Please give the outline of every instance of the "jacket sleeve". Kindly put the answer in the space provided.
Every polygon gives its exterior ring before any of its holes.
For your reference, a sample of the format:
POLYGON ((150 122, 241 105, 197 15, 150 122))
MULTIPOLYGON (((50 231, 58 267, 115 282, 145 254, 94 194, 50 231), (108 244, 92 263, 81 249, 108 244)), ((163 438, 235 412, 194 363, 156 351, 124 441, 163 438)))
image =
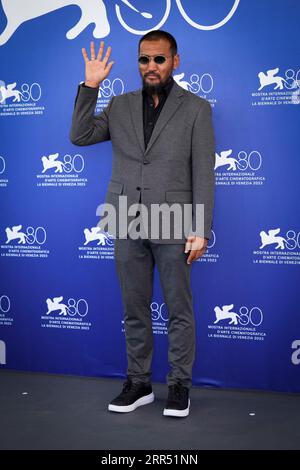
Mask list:
POLYGON ((98 115, 94 115, 94 112, 98 95, 98 88, 93 88, 85 87, 80 84, 78 89, 73 112, 71 129, 70 132, 70 139, 73 144, 80 146, 91 145, 100 142, 110 140, 109 125, 109 120, 108 118, 110 109, 114 98, 111 99, 107 107, 98 115))
POLYGON ((215 163, 215 140, 212 122, 212 111, 209 102, 204 101, 199 111, 195 121, 192 136, 192 173, 193 195, 193 223, 192 228, 196 235, 209 239, 211 235, 214 201, 215 179, 214 171, 215 163), (196 212, 196 204, 203 204, 204 214, 204 227, 200 220, 200 230, 196 230, 195 216, 196 212))

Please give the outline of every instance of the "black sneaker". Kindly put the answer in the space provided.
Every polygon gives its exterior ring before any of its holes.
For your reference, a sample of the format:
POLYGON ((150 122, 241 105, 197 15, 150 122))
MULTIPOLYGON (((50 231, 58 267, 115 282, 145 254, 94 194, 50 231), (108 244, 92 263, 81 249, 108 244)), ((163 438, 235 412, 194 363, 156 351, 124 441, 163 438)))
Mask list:
POLYGON ((151 384, 141 383, 133 383, 129 378, 123 385, 123 389, 120 395, 119 395, 109 404, 108 409, 110 411, 125 413, 133 411, 140 406, 152 403, 154 400, 154 395, 152 392, 152 388, 151 384))
POLYGON ((168 397, 166 406, 164 409, 163 414, 164 416, 185 417, 189 415, 190 402, 189 395, 189 389, 178 383, 168 387, 168 397))

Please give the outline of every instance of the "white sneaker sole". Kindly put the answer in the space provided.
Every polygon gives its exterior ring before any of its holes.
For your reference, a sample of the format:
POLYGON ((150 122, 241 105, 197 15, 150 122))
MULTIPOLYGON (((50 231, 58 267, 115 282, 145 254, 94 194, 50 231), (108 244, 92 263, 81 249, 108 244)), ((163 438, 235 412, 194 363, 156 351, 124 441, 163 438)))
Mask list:
POLYGON ((136 408, 149 404, 153 402, 155 397, 153 392, 150 394, 142 397, 132 404, 127 406, 121 406, 109 404, 108 406, 108 410, 111 411, 121 413, 126 413, 134 411, 136 408))
POLYGON ((185 417, 189 415, 190 401, 190 399, 189 399, 187 408, 183 410, 171 409, 165 408, 163 412, 164 417, 165 416, 180 417, 185 417))

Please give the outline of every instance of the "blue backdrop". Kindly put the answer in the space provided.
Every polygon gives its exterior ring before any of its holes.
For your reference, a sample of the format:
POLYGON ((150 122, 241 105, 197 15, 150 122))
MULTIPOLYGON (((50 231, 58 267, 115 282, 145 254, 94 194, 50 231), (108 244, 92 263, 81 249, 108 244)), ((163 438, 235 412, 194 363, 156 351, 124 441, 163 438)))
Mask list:
MULTIPOLYGON (((100 112, 112 97, 141 87, 137 63, 137 44, 141 35, 157 27, 171 32, 178 41, 181 64, 174 77, 181 86, 208 100, 212 105, 217 146, 216 163, 216 203, 212 238, 207 253, 192 266, 192 282, 197 330, 197 352, 194 370, 194 385, 247 388, 300 392, 300 332, 299 295, 300 234, 299 215, 299 134, 300 73, 298 32, 300 16, 300 1, 260 0, 150 0, 115 1, 51 0, 2 0, 0 12, 0 114, 1 130, 0 153, 0 189, 1 199, 0 244, 1 277, 0 288, 0 368, 97 376, 124 376, 126 361, 121 299, 113 259, 113 239, 92 229, 97 225, 96 207, 103 201, 111 170, 112 151, 110 142, 87 147, 75 147, 69 140, 70 123, 78 83, 84 80, 84 65, 80 50, 92 40, 112 46, 114 65, 110 75, 101 86, 96 112, 100 112)), ((155 351, 153 363, 154 380, 164 382, 167 371, 167 313, 156 272, 152 310, 155 351)))

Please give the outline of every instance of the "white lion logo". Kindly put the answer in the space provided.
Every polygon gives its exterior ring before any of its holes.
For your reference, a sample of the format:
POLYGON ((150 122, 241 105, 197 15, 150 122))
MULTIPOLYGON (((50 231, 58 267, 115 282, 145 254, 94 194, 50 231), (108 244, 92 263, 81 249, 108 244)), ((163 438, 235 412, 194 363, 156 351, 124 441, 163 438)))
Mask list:
POLYGON ((19 244, 25 244, 26 242, 26 234, 23 232, 18 232, 21 230, 22 226, 23 225, 18 225, 20 226, 13 226, 12 229, 8 227, 5 229, 7 237, 6 244, 10 242, 12 240, 19 239, 18 245, 19 244))
POLYGON ((237 313, 230 311, 234 306, 234 304, 230 304, 232 305, 224 305, 221 310, 220 306, 216 306, 214 309, 216 317, 214 324, 218 323, 221 320, 228 319, 232 320, 228 323, 237 325, 238 323, 238 318, 241 319, 241 318, 237 313))
POLYGON ((48 309, 46 315, 48 315, 53 312, 59 310, 59 313, 57 314, 61 315, 66 316, 68 312, 69 309, 68 309, 67 305, 59 303, 63 300, 63 296, 60 297, 54 298, 53 299, 53 300, 49 298, 46 301, 46 302, 48 309))
POLYGON ((278 245, 274 248, 277 249, 284 249, 285 247, 284 242, 287 242, 284 238, 280 236, 275 236, 280 232, 280 228, 276 229, 269 230, 267 234, 265 231, 261 231, 260 234, 262 246, 261 244, 260 249, 261 249, 268 245, 272 244, 276 244, 278 245))
POLYGON ((55 153, 57 154, 50 154, 49 157, 44 156, 41 158, 43 165, 43 169, 42 173, 46 172, 48 169, 52 168, 56 168, 55 171, 55 173, 60 172, 58 173, 62 173, 64 165, 62 161, 57 160, 59 153, 55 153))
POLYGON ((105 246, 106 245, 111 246, 113 243, 113 237, 107 233, 103 233, 99 227, 92 227, 90 230, 87 228, 84 229, 85 241, 84 245, 86 245, 92 241, 98 240, 97 247, 98 245, 105 246))
POLYGON ((7 98, 14 97, 13 102, 20 102, 21 97, 22 93, 18 90, 13 89, 16 87, 16 81, 15 83, 9 84, 6 87, 3 85, 0 86, 0 103, 3 103, 7 98))
POLYGON ((107 18, 106 9, 103 0, 14 0, 2 0, 2 6, 7 18, 7 24, 4 30, 0 36, 0 45, 5 44, 10 38, 21 24, 25 22, 66 6, 73 5, 80 7, 82 13, 79 22, 66 33, 67 39, 75 39, 85 28, 91 24, 95 25, 93 32, 94 38, 102 38, 107 36, 110 31, 110 26, 107 18))
POLYGON ((185 74, 184 71, 183 73, 175 75, 173 77, 176 83, 184 89, 189 91, 190 90, 190 86, 189 82, 182 80, 185 74))
MULTIPOLYGON (((66 34, 67 39, 71 40, 76 38, 85 28, 91 24, 95 25, 93 32, 93 36, 98 39, 106 37, 110 32, 110 27, 107 16, 106 8, 103 0, 13 0, 2 0, 2 7, 6 15, 7 20, 7 24, 4 30, 0 36, 0 45, 5 44, 11 37, 20 25, 25 22, 49 13, 64 7, 72 5, 77 5, 81 10, 81 17, 77 24, 69 30, 66 34)), ((141 12, 128 0, 121 0, 127 7, 148 19, 152 18, 152 14, 145 12, 141 12)), ((119 12, 119 7, 117 4, 116 8, 119 12)))
POLYGON ((228 170, 236 170, 236 165, 238 162, 239 161, 232 157, 228 158, 230 157, 228 156, 232 154, 232 149, 229 150, 220 152, 220 156, 217 152, 216 154, 215 169, 222 166, 229 165, 227 169, 228 170))
POLYGON ((284 78, 279 76, 275 77, 279 70, 279 68, 274 68, 276 69, 268 70, 266 74, 263 72, 258 73, 258 75, 260 82, 260 86, 258 89, 258 91, 269 85, 275 84, 274 90, 278 89, 278 87, 281 91, 283 88, 283 82, 287 83, 285 79, 284 78))

